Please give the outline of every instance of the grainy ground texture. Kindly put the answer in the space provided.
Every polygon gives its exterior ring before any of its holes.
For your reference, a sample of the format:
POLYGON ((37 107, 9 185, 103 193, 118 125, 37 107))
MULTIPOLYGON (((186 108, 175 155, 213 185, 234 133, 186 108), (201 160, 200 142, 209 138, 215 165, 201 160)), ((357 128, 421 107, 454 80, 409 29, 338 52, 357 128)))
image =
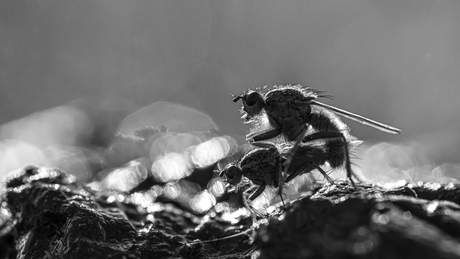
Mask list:
POLYGON ((75 181, 73 176, 48 168, 27 167, 13 175, 7 182, 7 191, 3 194, 0 212, 0 258, 251 258, 460 258, 460 185, 450 184, 446 185, 423 183, 417 185, 403 184, 389 188, 367 184, 360 184, 355 187, 342 182, 330 185, 319 186, 312 195, 290 203, 271 215, 254 217, 247 213, 237 214, 229 209, 211 210, 204 215, 194 215, 165 202, 156 202, 147 208, 132 202, 122 193, 98 193, 75 181))

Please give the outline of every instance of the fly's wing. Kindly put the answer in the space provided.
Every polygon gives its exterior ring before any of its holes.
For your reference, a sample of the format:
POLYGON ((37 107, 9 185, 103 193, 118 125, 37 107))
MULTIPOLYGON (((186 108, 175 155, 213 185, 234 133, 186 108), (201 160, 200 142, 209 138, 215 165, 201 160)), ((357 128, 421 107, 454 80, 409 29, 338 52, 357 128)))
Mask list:
POLYGON ((360 123, 377 129, 384 132, 392 134, 400 134, 402 130, 373 120, 353 113, 333 106, 313 100, 311 103, 322 107, 330 110, 340 115, 352 120, 360 123))

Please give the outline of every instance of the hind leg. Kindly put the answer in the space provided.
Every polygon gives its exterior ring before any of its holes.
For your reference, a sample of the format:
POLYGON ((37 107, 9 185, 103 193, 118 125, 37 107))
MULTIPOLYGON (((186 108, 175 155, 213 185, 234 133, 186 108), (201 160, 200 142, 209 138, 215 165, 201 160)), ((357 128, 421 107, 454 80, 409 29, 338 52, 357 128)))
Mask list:
POLYGON ((251 188, 243 192, 242 198, 244 206, 251 212, 251 216, 253 220, 253 222, 255 222, 257 221, 257 217, 262 218, 264 218, 268 216, 255 208, 256 207, 253 207, 251 203, 253 201, 249 198, 245 198, 250 194, 247 194, 255 188, 251 188))
MULTIPOLYGON (((285 166, 284 170, 287 174, 289 171, 289 169, 295 154, 301 143, 303 138, 307 131, 310 127, 308 124, 305 124, 302 131, 301 132, 297 138, 295 142, 292 147, 286 155, 287 158, 284 164, 285 164, 285 166)), ((290 181, 292 179, 291 177, 290 181)))
POLYGON ((341 132, 316 132, 303 138, 302 143, 304 143, 317 140, 332 140, 337 139, 341 140, 343 144, 344 160, 345 167, 347 174, 347 178, 351 183, 354 186, 356 186, 353 177, 359 181, 361 183, 361 179, 356 176, 353 172, 351 168, 351 164, 350 160, 348 143, 345 137, 344 136, 341 132))
POLYGON ((282 175, 282 165, 283 165, 281 157, 279 157, 278 160, 277 165, 277 169, 273 180, 274 186, 274 187, 278 187, 278 194, 280 197, 281 201, 284 207, 285 203, 283 197, 283 193, 282 191, 284 182, 285 182, 282 175))
POLYGON ((330 184, 334 184, 334 182, 324 170, 318 166, 316 168, 323 176, 330 184))

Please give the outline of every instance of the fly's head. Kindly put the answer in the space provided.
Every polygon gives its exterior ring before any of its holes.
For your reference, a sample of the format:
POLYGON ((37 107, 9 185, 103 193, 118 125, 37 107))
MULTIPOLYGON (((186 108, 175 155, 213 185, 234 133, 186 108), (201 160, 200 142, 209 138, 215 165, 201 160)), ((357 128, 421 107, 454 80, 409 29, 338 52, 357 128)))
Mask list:
POLYGON ((241 118, 244 124, 248 124, 250 128, 249 129, 248 139, 251 138, 251 135, 257 135, 265 132, 270 131, 278 127, 276 124, 273 124, 268 115, 266 109, 266 105, 264 97, 267 91, 263 89, 258 89, 254 90, 247 90, 242 95, 234 96, 233 101, 236 102, 241 99, 243 104, 240 110, 242 114, 241 118))
POLYGON ((227 183, 232 185, 235 186, 236 186, 241 182, 243 174, 242 170, 238 165, 234 164, 230 164, 224 168, 220 173, 219 176, 221 177, 225 177, 227 183))
POLYGON ((248 90, 248 91, 238 96, 234 96, 233 101, 234 102, 236 102, 241 99, 243 103, 243 107, 242 110, 244 114, 243 117, 244 119, 248 120, 257 115, 261 112, 265 105, 264 98, 261 93, 252 90, 248 90))

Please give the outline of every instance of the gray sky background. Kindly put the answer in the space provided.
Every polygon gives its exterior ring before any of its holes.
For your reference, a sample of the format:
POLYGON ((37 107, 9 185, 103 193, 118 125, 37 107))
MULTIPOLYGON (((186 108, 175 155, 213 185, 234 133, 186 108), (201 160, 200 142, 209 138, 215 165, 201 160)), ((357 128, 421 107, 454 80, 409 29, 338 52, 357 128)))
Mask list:
POLYGON ((40 1, 2 0, 0 4, 0 124, 80 98, 115 99, 138 108, 159 101, 170 101, 190 106, 209 114, 216 122, 224 133, 245 134, 246 127, 239 122, 238 105, 231 102, 231 93, 237 94, 248 88, 272 84, 299 83, 329 92, 336 100, 326 102, 342 108, 403 129, 401 136, 393 136, 350 122, 354 135, 365 140, 414 141, 425 142, 429 145, 459 146, 460 70, 460 1, 407 0, 293 1, 123 1, 119 0, 75 1, 44 0, 40 1))

